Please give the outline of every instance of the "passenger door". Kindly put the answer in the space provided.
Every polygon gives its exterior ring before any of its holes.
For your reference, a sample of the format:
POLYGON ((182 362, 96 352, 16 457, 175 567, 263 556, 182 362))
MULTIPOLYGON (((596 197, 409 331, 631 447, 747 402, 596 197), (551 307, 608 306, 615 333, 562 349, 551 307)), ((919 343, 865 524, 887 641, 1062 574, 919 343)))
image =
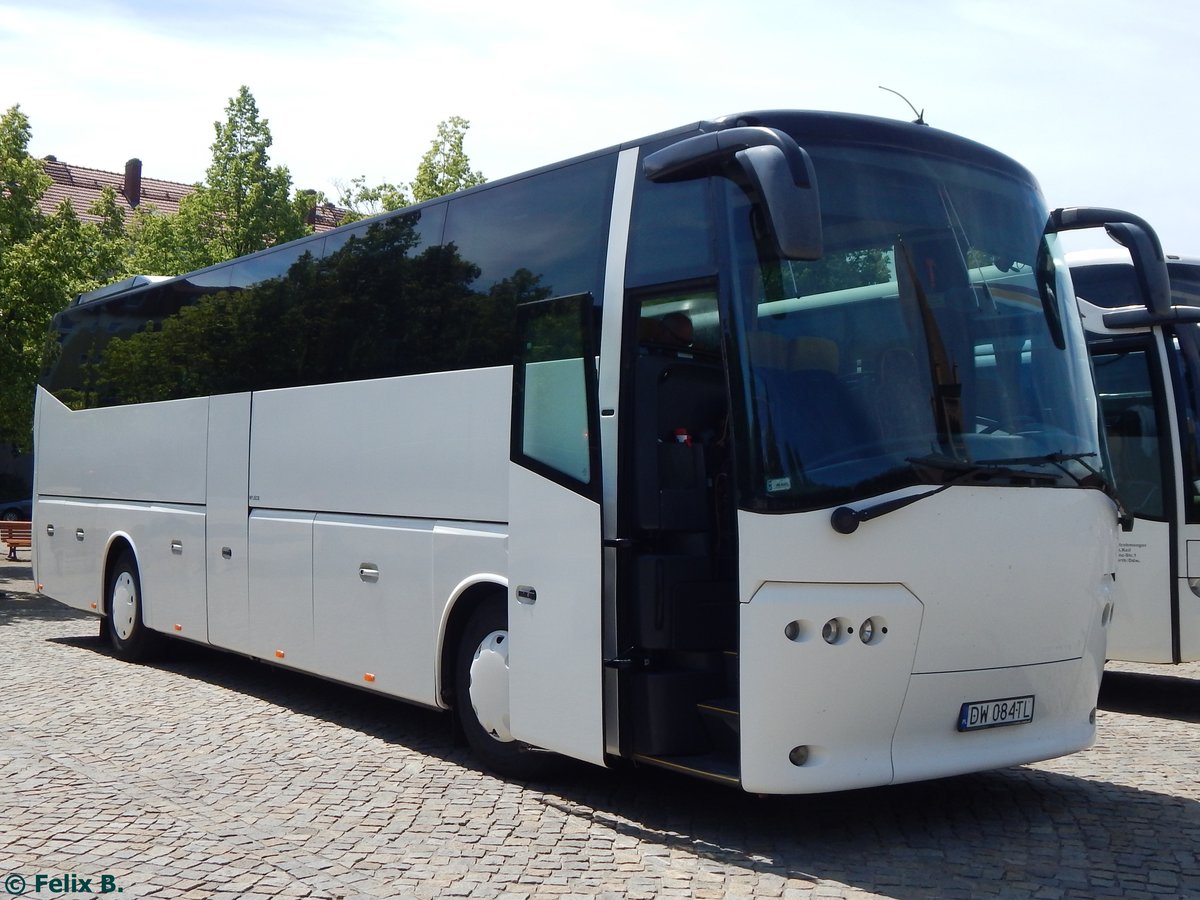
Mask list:
POLYGON ((1109 659, 1150 662, 1172 662, 1178 598, 1172 522, 1175 497, 1170 432, 1162 392, 1164 378, 1155 334, 1146 334, 1092 346, 1093 365, 1115 484, 1122 501, 1134 517, 1134 529, 1120 535, 1117 582, 1120 593, 1109 634, 1108 655, 1109 659))
POLYGON ((589 293, 524 304, 518 308, 519 348, 513 376, 512 435, 509 489, 510 512, 508 625, 510 636, 510 725, 515 738, 564 755, 603 764, 604 752, 600 467, 593 300, 589 293))

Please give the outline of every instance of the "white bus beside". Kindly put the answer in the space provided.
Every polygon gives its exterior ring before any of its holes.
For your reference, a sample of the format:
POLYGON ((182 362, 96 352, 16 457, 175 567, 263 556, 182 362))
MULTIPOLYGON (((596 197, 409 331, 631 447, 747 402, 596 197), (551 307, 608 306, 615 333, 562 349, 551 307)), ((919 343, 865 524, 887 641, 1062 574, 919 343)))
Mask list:
POLYGON ((761 112, 696 123, 159 283, 100 293, 60 312, 36 410, 36 576, 47 596, 99 615, 117 653, 136 660, 165 635, 201 642, 456 714, 475 752, 497 771, 524 774, 553 752, 606 766, 625 761, 684 771, 762 793, 804 793, 904 782, 1052 758, 1091 745, 1116 560, 1118 508, 1093 473, 1102 444, 1086 347, 1055 232, 1120 220, 1122 213, 1048 210, 1029 172, 987 147, 923 126, 828 112, 761 112))
POLYGON ((1135 523, 1131 531, 1121 536, 1118 572, 1120 596, 1110 628, 1109 659, 1153 663, 1179 663, 1200 660, 1200 355, 1200 261, 1167 258, 1171 295, 1169 305, 1147 306, 1137 272, 1126 253, 1116 250, 1067 254, 1089 342, 1116 486, 1135 523))

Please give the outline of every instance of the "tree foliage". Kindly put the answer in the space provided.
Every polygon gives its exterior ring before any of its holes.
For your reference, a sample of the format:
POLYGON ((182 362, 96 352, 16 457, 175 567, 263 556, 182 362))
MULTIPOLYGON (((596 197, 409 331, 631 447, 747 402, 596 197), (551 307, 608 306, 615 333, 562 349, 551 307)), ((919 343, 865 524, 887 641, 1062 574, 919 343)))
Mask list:
POLYGON ((15 105, 0 117, 0 333, 0 439, 29 447, 35 384, 41 362, 47 326, 54 313, 65 306, 72 296, 122 277, 127 249, 122 212, 111 188, 106 190, 88 212, 101 218, 100 223, 83 222, 66 201, 50 216, 42 214, 37 206, 51 183, 39 161, 29 156, 27 148, 31 133, 28 120, 15 105))
MULTIPOLYGON (((270 163, 271 132, 247 86, 242 86, 226 105, 224 121, 215 122, 212 158, 204 181, 181 201, 178 214, 165 216, 146 203, 126 217, 115 193, 108 189, 89 212, 101 221, 86 222, 66 202, 50 216, 39 210, 39 203, 52 183, 41 162, 27 153, 32 131, 29 120, 16 105, 0 116, 0 440, 29 446, 35 383, 47 349, 47 328, 54 314, 67 306, 73 296, 134 274, 178 275, 309 234, 307 215, 325 197, 312 192, 292 192, 290 170, 270 163)), ((470 123, 458 116, 442 122, 411 183, 368 186, 361 176, 341 191, 340 203, 351 210, 347 221, 393 209, 485 182, 484 176, 471 168, 462 144, 470 123)))
POLYGON ((40 162, 29 156, 27 149, 31 134, 30 122, 18 106, 13 106, 0 117, 0 262, 7 248, 25 241, 39 229, 42 219, 37 204, 51 183, 40 162))
POLYGON ((465 135, 470 126, 468 121, 461 117, 453 116, 439 124, 437 136, 422 159, 410 188, 414 201, 421 202, 484 183, 486 179, 481 172, 470 169, 470 160, 464 150, 465 135))
POLYGON ((343 218, 343 222, 351 222, 375 215, 409 206, 412 202, 405 186, 385 182, 373 187, 367 185, 365 176, 356 176, 349 185, 338 183, 339 191, 338 205, 349 212, 343 218))
POLYGON ((205 182, 181 200, 177 217, 167 221, 149 215, 137 218, 132 235, 134 242, 133 258, 143 270, 164 274, 180 274, 303 236, 310 230, 304 220, 304 204, 315 202, 309 198, 297 204, 291 197, 291 177, 287 167, 270 165, 269 151, 272 141, 268 120, 260 118, 257 105, 247 86, 242 86, 226 107, 226 120, 214 123, 215 138, 205 182))
POLYGON ((487 180, 483 173, 472 169, 464 145, 466 133, 470 127, 469 121, 459 116, 453 116, 439 123, 436 136, 423 156, 413 180, 407 184, 397 185, 385 182, 373 187, 366 184, 365 175, 353 178, 349 187, 340 185, 339 205, 351 212, 344 221, 351 221, 418 203, 481 184, 487 180))

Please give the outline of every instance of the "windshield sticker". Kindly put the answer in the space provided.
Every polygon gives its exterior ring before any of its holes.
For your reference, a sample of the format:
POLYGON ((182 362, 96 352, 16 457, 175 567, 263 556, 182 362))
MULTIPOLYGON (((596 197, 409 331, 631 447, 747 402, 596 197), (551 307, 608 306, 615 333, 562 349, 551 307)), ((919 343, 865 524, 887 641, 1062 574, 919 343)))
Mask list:
POLYGON ((790 490, 791 488, 791 481, 790 477, 785 477, 781 478, 769 479, 766 482, 766 489, 768 493, 773 493, 790 490))

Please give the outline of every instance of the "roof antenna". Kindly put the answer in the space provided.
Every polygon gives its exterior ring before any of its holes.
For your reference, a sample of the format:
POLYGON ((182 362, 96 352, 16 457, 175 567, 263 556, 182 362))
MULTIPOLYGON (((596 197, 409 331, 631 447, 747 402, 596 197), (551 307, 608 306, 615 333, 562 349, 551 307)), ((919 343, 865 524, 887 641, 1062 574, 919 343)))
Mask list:
POLYGON ((897 91, 880 85, 879 88, 894 94, 904 100, 904 101, 916 115, 916 119, 913 120, 914 124, 921 125, 927 125, 923 118, 924 114, 923 109, 919 111, 916 108, 906 97, 897 91))

